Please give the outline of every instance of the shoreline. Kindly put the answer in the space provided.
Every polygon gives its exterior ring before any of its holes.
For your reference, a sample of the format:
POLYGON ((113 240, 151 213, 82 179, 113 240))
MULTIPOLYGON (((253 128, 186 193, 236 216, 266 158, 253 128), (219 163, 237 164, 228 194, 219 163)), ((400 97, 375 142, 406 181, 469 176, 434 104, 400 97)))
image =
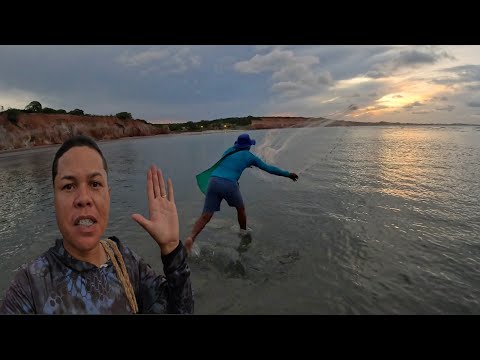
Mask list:
MULTIPOLYGON (((244 132, 264 130, 284 129, 293 128, 291 127, 280 127, 276 128, 269 128, 247 129, 212 130, 198 131, 191 131, 173 132, 162 134, 139 136, 129 136, 113 139, 95 140, 98 144, 135 139, 151 138, 155 137, 166 136, 200 135, 225 132, 244 132)), ((409 123, 405 124, 397 123, 390 123, 392 124, 385 123, 385 124, 346 126, 325 126, 328 127, 376 127, 383 126, 387 127, 391 126, 396 127, 403 126, 416 127, 431 126, 448 127, 459 126, 480 127, 480 124, 413 124, 409 123)), ((0 150, 0 156, 8 154, 18 153, 30 151, 44 150, 55 147, 61 146, 61 142, 57 144, 53 144, 39 145, 31 147, 20 148, 5 150, 0 150)))
MULTIPOLYGON (((140 136, 129 136, 113 139, 95 140, 98 144, 107 143, 118 141, 122 141, 136 139, 140 139, 157 137, 162 136, 169 136, 176 135, 174 136, 191 135, 198 135, 214 133, 223 132, 233 132, 244 131, 242 130, 231 130, 207 130, 198 132, 196 131, 179 132, 175 132, 163 134, 150 135, 140 136)), ((38 146, 20 148, 5 150, 0 150, 0 156, 8 154, 18 153, 30 151, 44 150, 55 147, 60 147, 62 143, 53 144, 37 145, 38 146)), ((248 131, 254 131, 253 129, 248 131)))

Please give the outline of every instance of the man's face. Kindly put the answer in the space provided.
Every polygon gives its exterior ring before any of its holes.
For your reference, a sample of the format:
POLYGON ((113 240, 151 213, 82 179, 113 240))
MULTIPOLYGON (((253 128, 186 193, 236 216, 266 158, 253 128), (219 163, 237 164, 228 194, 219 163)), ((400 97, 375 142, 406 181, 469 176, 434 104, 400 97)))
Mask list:
POLYGON ((57 223, 64 240, 64 245, 69 251, 73 250, 79 252, 91 250, 96 247, 108 224, 110 204, 110 191, 107 180, 107 174, 103 167, 102 158, 95 150, 85 146, 71 148, 58 159, 57 174, 54 180, 54 200, 57 223))

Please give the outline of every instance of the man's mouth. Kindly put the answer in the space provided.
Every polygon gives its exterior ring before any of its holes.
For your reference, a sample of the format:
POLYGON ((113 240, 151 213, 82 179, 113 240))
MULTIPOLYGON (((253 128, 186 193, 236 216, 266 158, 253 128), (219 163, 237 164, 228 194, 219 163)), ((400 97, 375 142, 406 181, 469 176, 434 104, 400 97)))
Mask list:
POLYGON ((94 216, 81 216, 75 219, 75 225, 78 226, 83 226, 87 227, 91 226, 97 222, 94 216))

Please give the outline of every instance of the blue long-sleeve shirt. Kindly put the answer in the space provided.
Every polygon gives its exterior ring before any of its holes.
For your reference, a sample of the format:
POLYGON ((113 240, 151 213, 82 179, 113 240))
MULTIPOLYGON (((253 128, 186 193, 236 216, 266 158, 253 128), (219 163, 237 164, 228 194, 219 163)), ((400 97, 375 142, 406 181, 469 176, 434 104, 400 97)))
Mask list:
MULTIPOLYGON (((237 182, 241 176, 243 171, 248 167, 253 166, 257 167, 269 173, 280 176, 288 177, 290 173, 289 172, 274 166, 267 164, 248 150, 239 151, 225 158, 213 172, 211 176, 221 177, 229 180, 237 182)), ((223 156, 237 149, 235 147, 231 147, 224 152, 223 156)))

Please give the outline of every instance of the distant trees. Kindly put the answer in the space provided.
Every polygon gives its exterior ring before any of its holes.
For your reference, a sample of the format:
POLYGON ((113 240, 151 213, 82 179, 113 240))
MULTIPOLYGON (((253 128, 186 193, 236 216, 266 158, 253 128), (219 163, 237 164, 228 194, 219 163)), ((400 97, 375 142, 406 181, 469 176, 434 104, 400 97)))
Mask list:
POLYGON ((120 119, 132 119, 132 114, 128 112, 119 112, 121 113, 117 113, 115 116, 120 119))
POLYGON ((12 123, 16 125, 18 121, 19 114, 21 113, 21 110, 8 108, 6 111, 5 111, 7 115, 7 119, 12 123))
MULTIPOLYGON (((98 115, 85 114, 83 110, 77 108, 68 112, 63 109, 55 109, 48 107, 43 108, 41 103, 38 101, 32 101, 22 110, 18 109, 14 109, 8 108, 8 110, 4 110, 4 107, 0 105, 0 113, 7 113, 7 116, 10 121, 16 123, 18 119, 18 116, 22 113, 32 113, 55 114, 66 114, 84 116, 102 116, 98 115)), ((117 118, 126 120, 133 119, 131 112, 120 112, 115 115, 117 118)))
POLYGON ((209 130, 234 129, 240 129, 245 128, 252 124, 252 120, 258 119, 258 117, 249 116, 245 117, 225 118, 211 120, 202 120, 198 122, 194 122, 190 121, 185 123, 176 123, 168 124, 170 131, 200 131, 209 130))
POLYGON ((41 112, 47 114, 54 114, 58 112, 56 110, 51 108, 46 107, 42 109, 41 112))
POLYGON ((25 111, 28 112, 41 112, 42 110, 42 106, 40 102, 36 101, 32 101, 25 107, 25 111))
MULTIPOLYGON (((183 123, 171 123, 173 124, 168 124, 170 131, 182 131, 185 126, 185 124, 183 123)), ((160 126, 160 124, 153 124, 156 126, 160 126)))
POLYGON ((68 113, 68 114, 75 115, 84 115, 84 111, 80 109, 75 109, 69 112, 68 113))
MULTIPOLYGON (((42 107, 41 103, 38 101, 32 101, 25 107, 24 111, 28 113, 35 113, 56 114, 67 114, 67 110, 62 109, 58 109, 58 110, 51 108, 47 107, 43 108, 42 107)), ((84 111, 80 109, 75 109, 69 112, 68 113, 68 114, 75 115, 84 115, 84 111)))

